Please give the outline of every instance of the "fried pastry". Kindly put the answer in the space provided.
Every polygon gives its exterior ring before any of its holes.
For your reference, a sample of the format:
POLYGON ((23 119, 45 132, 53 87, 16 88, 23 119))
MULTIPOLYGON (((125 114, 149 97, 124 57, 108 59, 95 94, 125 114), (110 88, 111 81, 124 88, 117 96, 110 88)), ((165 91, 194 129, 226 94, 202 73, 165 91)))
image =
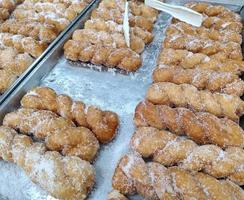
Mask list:
POLYGON ((227 55, 220 53, 210 56, 210 57, 205 55, 201 53, 193 53, 189 51, 185 50, 163 49, 160 53, 158 60, 158 66, 163 65, 174 65, 179 66, 186 69, 191 68, 189 69, 198 68, 203 69, 212 70, 220 72, 230 72, 236 74, 241 74, 244 70, 244 62, 240 60, 237 60, 229 59, 227 55))
MULTIPOLYGON (((137 1, 129 1, 129 8, 132 15, 137 16, 141 16, 150 20, 155 21, 157 17, 158 13, 158 11, 150 7, 145 5, 144 3, 137 1)), ((117 9, 122 13, 124 13, 125 3, 127 1, 123 0, 104 0, 99 4, 99 8, 106 9, 117 9)))
POLYGON ((63 17, 60 17, 58 14, 49 12, 43 12, 37 13, 33 10, 29 10, 21 9, 18 8, 14 10, 13 14, 12 14, 15 19, 20 20, 27 20, 27 18, 29 22, 39 22, 43 24, 46 24, 54 26, 59 32, 63 31, 69 24, 70 22, 69 20, 63 17))
MULTIPOLYGON (((93 19, 86 21, 85 25, 85 29, 93 29, 97 31, 104 31, 110 33, 119 33, 123 34, 123 26, 120 24, 118 24, 113 21, 106 21, 102 19, 96 18, 98 19, 93 19)), ((130 34, 137 37, 141 38, 146 44, 151 42, 153 40, 153 36, 150 32, 139 27, 131 27, 130 30, 130 34)))
POLYGON ((21 35, 15 35, 7 33, 0 33, 0 40, 1 44, 2 44, 9 47, 13 47, 20 53, 24 53, 24 52, 28 53, 32 56, 36 58, 40 56, 43 53, 47 46, 45 43, 37 41, 30 37, 25 37, 21 35))
MULTIPOLYGON (((242 31, 243 26, 241 21, 241 17, 237 13, 233 12, 226 8, 222 6, 213 6, 209 4, 201 3, 190 3, 186 5, 192 9, 203 14, 204 18, 202 25, 203 26, 207 28, 212 28, 218 30, 231 30, 238 33, 241 33, 242 31)), ((176 23, 180 20, 176 19, 171 20, 174 23, 176 23)))
POLYGON ((71 21, 77 16, 77 14, 81 12, 87 5, 87 3, 83 1, 78 1, 80 2, 77 2, 68 6, 63 3, 45 2, 39 2, 35 3, 31 2, 25 2, 17 7, 19 8, 17 9, 30 10, 37 12, 35 13, 47 12, 54 13, 58 15, 71 21))
POLYGON ((219 178, 229 178, 234 182, 239 185, 244 185, 244 171, 241 166, 243 166, 244 162, 244 149, 237 147, 229 147, 223 150, 219 147, 215 145, 205 145, 199 146, 191 140, 181 137, 175 135, 167 131, 161 130, 161 131, 155 128, 149 127, 139 127, 135 132, 131 140, 131 147, 137 152, 145 158, 152 158, 154 162, 157 162, 165 166, 170 166, 177 165, 189 171, 202 171, 214 177, 219 178))
MULTIPOLYGON (((100 8, 100 7, 92 11, 91 18, 92 19, 97 19, 95 18, 103 19, 106 21, 112 20, 113 21, 119 24, 122 24, 123 22, 123 16, 120 10, 118 9, 114 9, 100 8)), ((129 23, 131 27, 139 27, 146 30, 150 32, 152 32, 153 28, 153 21, 144 17, 140 16, 129 15, 129 23)))
POLYGON ((0 93, 4 93, 12 84, 31 64, 34 60, 30 55, 26 53, 20 54, 14 49, 10 47, 2 49, 0 49, 0 93))
MULTIPOLYGON (((118 49, 119 48, 127 48, 127 45, 123 34, 119 33, 108 33, 103 31, 99 31, 99 32, 93 29, 79 29, 74 31, 72 38, 72 40, 79 41, 84 41, 88 42, 93 45, 98 44, 100 44, 105 47, 110 47, 118 49)), ((141 54, 144 49, 145 45, 144 41, 140 38, 134 35, 131 35, 130 42, 130 46, 131 50, 132 50, 139 54, 140 52, 141 54)))
POLYGON ((26 108, 29 108, 53 111, 61 116, 74 122, 80 126, 86 127, 92 130, 92 131, 100 142, 104 143, 108 142, 113 139, 118 129, 119 121, 117 114, 113 112, 109 111, 103 111, 97 107, 91 106, 86 106, 83 102, 79 101, 73 101, 69 96, 65 95, 57 95, 53 89, 45 87, 37 87, 28 92, 21 100, 21 105, 26 108))
POLYGON ((28 177, 34 182, 50 193, 53 197, 64 200, 85 199, 92 188, 94 184, 95 178, 95 171, 92 165, 88 162, 80 159, 80 158, 72 156, 61 156, 58 152, 52 151, 48 151, 42 143, 34 143, 30 137, 24 135, 20 135, 16 133, 13 129, 6 127, 2 126, 0 129, 0 157, 6 161, 13 162, 23 169, 28 177))
POLYGON ((28 53, 18 53, 14 48, 10 47, 5 47, 7 48, 0 49, 0 68, 8 70, 17 75, 19 75, 24 72, 27 68, 34 60, 28 53))
POLYGON ((210 4, 198 2, 199 3, 193 2, 189 3, 187 3, 186 6, 198 12, 206 15, 210 17, 218 17, 227 21, 232 21, 241 22, 241 16, 236 13, 223 6, 219 5, 214 5, 214 6, 210 4))
POLYGON ((209 39, 226 43, 229 42, 235 42, 241 44, 242 42, 242 36, 238 33, 233 31, 225 30, 220 30, 220 31, 213 29, 208 29, 204 27, 195 27, 184 22, 177 22, 179 23, 171 24, 166 30, 166 36, 174 35, 178 34, 185 35, 190 35, 197 36, 204 39, 209 39))
POLYGON ((48 149, 62 152, 63 155, 77 156, 84 160, 91 161, 93 160, 99 148, 99 144, 96 138, 90 130, 84 127, 76 127, 72 122, 67 119, 60 117, 51 111, 30 109, 26 108, 21 108, 16 111, 5 115, 3 122, 4 125, 12 128, 19 131, 24 134, 33 134, 35 138, 45 140, 45 144, 48 149))
POLYGON ((50 43, 57 37, 58 33, 58 31, 54 26, 40 23, 41 22, 32 22, 24 21, 13 19, 8 19, 0 25, 0 30, 1 32, 5 32, 13 34, 19 34, 24 36, 31 37, 36 40, 39 40, 45 43, 50 43))
POLYGON ((108 200, 128 200, 128 198, 127 198, 116 190, 111 191, 108 195, 108 200))
POLYGON ((212 93, 208 91, 200 91, 195 87, 191 85, 187 84, 183 84, 177 85, 173 83, 163 82, 155 83, 150 86, 147 92, 146 99, 155 104, 160 104, 176 106, 189 108, 195 111, 199 111, 208 112, 215 115, 219 117, 228 117, 229 119, 238 121, 240 116, 244 113, 244 102, 237 96, 230 95, 219 93, 212 93))
POLYGON ((241 127, 236 123, 226 118, 218 118, 210 113, 200 112, 195 113, 188 109, 180 107, 174 108, 164 105, 154 105, 147 101, 143 101, 138 104, 135 111, 134 120, 134 124, 138 127, 148 126, 153 127, 160 129, 167 129, 174 133, 178 135, 186 135, 194 141, 199 144, 214 144, 219 146, 222 148, 230 147, 231 146, 244 148, 244 133, 241 127))
POLYGON ((240 200, 244 198, 243 190, 237 185, 229 181, 223 180, 220 181, 213 177, 206 174, 197 172, 195 173, 191 173, 178 167, 173 167, 167 168, 160 164, 153 162, 145 163, 139 155, 133 154, 127 154, 121 158, 118 164, 113 177, 113 188, 125 195, 131 195, 136 193, 142 196, 143 198, 152 200, 165 199, 175 199, 179 200, 188 199, 204 199, 208 200, 219 199, 230 199, 228 200, 236 199, 240 200))
POLYGON ((18 76, 11 71, 12 70, 4 69, 0 69, 0 94, 4 93, 14 82, 17 78, 18 76))
POLYGON ((190 51, 194 53, 201 53, 210 56, 217 53, 222 52, 226 55, 228 55, 228 58, 241 61, 243 57, 242 56, 242 50, 240 44, 233 42, 224 43, 217 41, 209 40, 200 38, 195 36, 185 35, 175 34, 174 36, 173 34, 166 37, 163 44, 164 48, 183 49, 190 51))
MULTIPOLYGON (((237 32, 237 33, 241 33, 243 26, 241 22, 239 21, 233 21, 233 19, 224 19, 217 17, 210 17, 204 16, 204 19, 202 23, 202 26, 209 29, 213 29, 221 31, 221 30, 237 32)), ((179 21, 179 20, 174 18, 172 21, 172 23, 178 23, 179 21)))
POLYGON ((201 90, 206 89, 212 92, 217 92, 224 93, 232 95, 242 96, 244 92, 244 82, 236 75, 232 73, 228 72, 216 72, 211 70, 195 69, 184 69, 180 67, 163 65, 161 65, 155 69, 153 73, 153 82, 171 82, 177 84, 181 84, 185 83, 190 84, 201 90))
POLYGON ((68 40, 65 44, 64 47, 64 54, 66 58, 71 60, 74 61, 91 62, 91 63, 100 65, 104 65, 108 67, 115 67, 128 71, 136 71, 141 65, 141 60, 140 55, 133 51, 129 48, 116 48, 112 47, 104 46, 100 44, 94 44, 94 45, 83 40, 83 41, 68 40))

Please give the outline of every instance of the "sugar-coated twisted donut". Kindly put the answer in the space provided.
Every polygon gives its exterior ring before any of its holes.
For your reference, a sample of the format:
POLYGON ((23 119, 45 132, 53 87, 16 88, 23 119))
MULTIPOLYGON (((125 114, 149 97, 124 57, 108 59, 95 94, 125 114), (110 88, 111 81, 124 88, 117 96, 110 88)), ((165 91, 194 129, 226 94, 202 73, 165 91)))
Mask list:
POLYGON ((20 53, 24 53, 24 52, 28 53, 32 56, 36 58, 40 56, 43 53, 47 46, 47 44, 36 40, 30 37, 25 37, 21 35, 15 35, 8 33, 0 33, 0 40, 1 44, 2 44, 9 47, 13 47, 20 53))
POLYGON ((172 108, 168 106, 164 105, 155 105, 147 101, 143 101, 137 105, 135 112, 134 118, 134 122, 137 127, 141 127, 146 126, 154 127, 160 129, 167 129, 174 133, 178 135, 186 135, 194 141, 199 144, 214 144, 219 146, 223 148, 232 146, 244 148, 244 132, 240 126, 236 123, 231 120, 224 118, 218 118, 210 113, 198 112, 195 113, 190 110, 186 108, 172 108))
POLYGON ((28 10, 17 8, 19 9, 15 9, 12 15, 14 16, 12 17, 18 20, 23 20, 21 21, 28 19, 29 22, 39 22, 45 24, 51 25, 55 27, 59 32, 63 31, 70 23, 70 20, 67 19, 63 17, 60 17, 58 14, 49 12, 41 12, 37 13, 33 10, 28 10))
POLYGON ((208 174, 217 178, 229 178, 234 182, 239 185, 244 185, 244 170, 242 167, 244 164, 244 149, 237 147, 229 147, 223 150, 219 147, 215 145, 205 145, 199 146, 191 140, 181 137, 175 135, 167 131, 162 130, 162 131, 152 127, 139 127, 135 132, 131 140, 131 147, 137 152, 145 158, 152 157, 154 162, 157 162, 165 166, 170 166, 177 165, 187 170, 192 171, 202 171, 208 174))
MULTIPOLYGON (((77 29, 79 30, 75 30, 72 36, 72 39, 76 41, 82 41, 84 40, 92 44, 101 44, 106 47, 106 46, 116 48, 127 48, 127 45, 123 34, 119 33, 108 33, 104 31, 97 31, 93 29, 77 29)), ((144 41, 140 38, 134 35, 131 35, 130 42, 130 48, 137 53, 142 53, 142 52, 144 49, 145 45, 144 41)))
POLYGON ((190 2, 192 3, 187 3, 186 6, 196 11, 204 14, 210 17, 218 17, 222 19, 239 22, 241 22, 241 16, 236 13, 223 6, 219 5, 213 5, 205 3, 199 2, 190 2))
POLYGON ((20 135, 12 129, 7 127, 1 126, 0 129, 0 157, 6 161, 13 162, 23 169, 28 177, 35 183, 39 185, 44 189, 48 191, 51 195, 59 199, 68 200, 81 199, 85 199, 92 188, 94 184, 95 178, 95 170, 92 165, 88 162, 80 159, 80 158, 72 156, 61 156, 58 152, 52 151, 47 151, 44 144, 40 143, 34 143, 30 137, 24 135, 20 135))
MULTIPOLYGON (((91 19, 97 19, 95 18, 103 19, 106 21, 110 20, 114 21, 119 24, 123 24, 123 17, 121 11, 118 9, 113 9, 101 8, 97 7, 99 8, 93 10, 91 15, 91 19)), ((129 18, 129 21, 130 27, 139 27, 146 30, 150 32, 152 32, 153 28, 153 21, 144 17, 131 15, 129 18)))
POLYGON ((143 159, 137 154, 127 154, 121 158, 115 170, 112 184, 114 189, 125 195, 131 195, 136 193, 149 200, 170 199, 174 200, 193 199, 204 199, 208 200, 221 199, 226 199, 231 200, 236 199, 240 200, 244 198, 243 190, 237 185, 230 181, 226 180, 218 180, 215 178, 206 174, 197 172, 191 173, 178 167, 173 167, 167 168, 160 164, 153 162, 145 163, 143 159))
POLYGON ((244 103, 238 96, 230 95, 219 93, 212 93, 208 91, 200 90, 193 86, 188 84, 183 84, 177 85, 173 83, 165 82, 158 82, 160 83, 155 83, 150 86, 147 92, 146 99, 155 104, 160 104, 177 106, 191 108, 192 110, 199 111, 208 112, 215 115, 219 117, 227 117, 232 120, 239 120, 239 118, 244 112, 244 103))
POLYGON ((172 34, 180 34, 197 36, 204 39, 209 39, 217 41, 225 42, 235 42, 241 44, 242 42, 242 37, 240 34, 233 31, 228 30, 224 30, 220 31, 213 29, 208 29, 204 27, 195 27, 188 24, 184 22, 177 22, 179 23, 171 24, 166 30, 166 35, 168 36, 172 34))
MULTIPOLYGON (((148 19, 155 21, 157 17, 158 13, 158 11, 150 7, 145 5, 145 3, 137 1, 129 1, 129 8, 132 15, 137 16, 141 16, 148 19)), ((124 13, 125 5, 126 0, 104 0, 99 4, 99 8, 108 9, 117 9, 122 13, 124 13)))
POLYGON ((241 74, 244 70, 244 62, 241 60, 237 60, 229 59, 228 56, 223 53, 213 54, 215 55, 210 56, 200 53, 193 53, 189 51, 185 50, 180 50, 168 49, 166 48, 161 51, 159 56, 158 59, 158 65, 172 65, 179 66, 185 69, 191 69, 198 68, 203 69, 212 70, 220 72, 230 72, 234 74, 241 74))
MULTIPOLYGON (((237 33, 241 33, 243 26, 241 22, 239 21, 233 21, 233 19, 223 19, 219 17, 210 17, 204 16, 204 20, 203 21, 202 26, 208 29, 214 29, 220 31, 232 31, 237 33)), ((172 23, 177 23, 180 21, 177 19, 173 18, 172 21, 172 23)))
POLYGON ((176 35, 171 34, 165 38, 163 45, 165 48, 182 49, 188 50, 193 52, 196 53, 201 53, 210 56, 217 53, 222 52, 227 55, 231 59, 238 60, 242 60, 242 50, 240 44, 233 42, 223 43, 219 41, 216 41, 199 38, 198 36, 185 35, 179 34, 174 34, 176 35))
POLYGON ((5 32, 13 34, 18 34, 31 37, 36 40, 39 40, 45 43, 51 43, 57 36, 59 32, 54 26, 40 23, 41 22, 31 22, 13 19, 12 18, 7 20, 0 25, 0 30, 1 32, 5 32))
POLYGON ((217 92, 224 93, 232 95, 242 96, 244 92, 244 82, 236 75, 232 73, 228 72, 218 72, 210 70, 196 69, 184 69, 180 67, 170 66, 165 65, 161 65, 155 69, 153 73, 153 78, 154 82, 171 82, 177 84, 181 84, 185 83, 190 84, 194 86, 199 89, 206 89, 212 92, 217 92))
POLYGON ((86 41, 81 41, 69 40, 65 43, 64 48, 64 54, 66 58, 75 61, 90 62, 94 64, 103 65, 107 66, 108 67, 115 67, 128 71, 136 71, 141 65, 141 60, 140 55, 133 51, 129 48, 117 48, 106 46, 101 45, 103 44, 92 44, 86 41))
POLYGON ((7 48, 0 49, 0 64, 2 69, 0 71, 0 93, 2 93, 6 91, 18 77, 19 76, 29 67, 34 60, 28 53, 21 53, 19 54, 14 48, 10 47, 5 47, 7 48))
POLYGON ((70 5, 64 3, 58 2, 37 2, 35 3, 26 1, 17 7, 19 8, 17 9, 30 10, 37 12, 35 13, 45 12, 49 12, 54 13, 58 15, 71 21, 77 16, 77 14, 81 12, 87 5, 88 4, 84 1, 77 1, 70 5))
MULTIPOLYGON (((111 20, 110 21, 106 21, 102 19, 98 18, 94 18, 96 19, 91 19, 85 22, 85 29, 93 29, 99 31, 104 31, 110 33, 116 33, 116 32, 124 34, 123 33, 123 27, 121 24, 117 24, 117 23, 111 20)), ((130 34, 138 37, 142 39, 146 44, 151 42, 153 38, 153 37, 152 33, 139 27, 131 27, 130 30, 130 34)))
POLYGON ((84 127, 75 127, 72 122, 62 117, 57 116, 56 114, 50 111, 29 109, 27 108, 21 108, 14 112, 6 114, 3 121, 3 125, 8 126, 24 134, 33 134, 36 138, 44 140, 46 145, 50 150, 61 151, 65 155, 77 156, 85 160, 89 161, 93 160, 99 148, 99 144, 96 138, 90 130, 84 127))
POLYGON ((112 140, 116 133, 119 125, 119 120, 117 114, 113 112, 109 111, 103 111, 100 109, 93 106, 86 106, 83 102, 79 101, 73 101, 69 96, 65 95, 57 95, 55 91, 50 88, 46 87, 37 87, 28 92, 21 100, 21 105, 26 108, 31 108, 35 109, 48 110, 52 111, 58 114, 67 119, 71 120, 80 126, 86 127, 92 130, 92 131, 100 142, 104 143, 112 140))

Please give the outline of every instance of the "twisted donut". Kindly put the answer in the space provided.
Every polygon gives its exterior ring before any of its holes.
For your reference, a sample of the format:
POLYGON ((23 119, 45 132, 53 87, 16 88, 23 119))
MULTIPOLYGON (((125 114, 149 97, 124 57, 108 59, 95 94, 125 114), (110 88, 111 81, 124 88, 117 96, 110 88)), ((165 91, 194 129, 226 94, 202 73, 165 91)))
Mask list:
POLYGON ((242 42, 242 37, 239 33, 229 30, 224 30, 220 31, 213 29, 208 29, 204 27, 195 27, 183 22, 177 22, 179 23, 171 24, 166 30, 166 36, 174 35, 176 34, 191 35, 200 37, 200 38, 209 40, 209 39, 226 43, 229 42, 235 42, 241 44, 242 42))
POLYGON ((71 120, 80 126, 86 127, 92 130, 92 131, 100 142, 104 143, 112 140, 116 133, 118 127, 119 121, 117 114, 113 112, 107 111, 103 111, 100 109, 93 106, 86 106, 83 102, 79 101, 73 101, 69 96, 65 95, 57 95, 55 91, 50 88, 44 87, 37 87, 28 92, 21 100, 21 105, 26 108, 31 108, 45 110, 49 110, 54 112, 58 114, 67 119, 71 120))
POLYGON ((219 53, 223 52, 226 55, 228 55, 228 58, 236 60, 242 60, 242 50, 240 44, 233 42, 224 43, 222 42, 210 40, 203 39, 198 37, 199 36, 184 35, 178 34, 172 35, 174 34, 167 36, 164 41, 163 46, 166 48, 181 49, 185 49, 194 53, 200 53, 205 54, 209 56, 219 53))
POLYGON ((56 152, 47 151, 46 147, 41 143, 34 143, 30 137, 23 135, 18 135, 13 129, 6 127, 2 126, 0 129, 0 157, 6 161, 13 162, 23 169, 29 178, 35 183, 36 183, 46 190, 53 196, 60 199, 66 200, 81 199, 85 199, 92 188, 94 184, 95 176, 95 170, 89 162, 79 159, 81 158, 70 156, 63 156, 56 152))
MULTIPOLYGON (((94 45, 99 44, 106 47, 119 48, 127 48, 126 42, 123 34, 119 33, 109 33, 102 31, 97 31, 93 29, 79 29, 74 31, 72 38, 72 40, 79 41, 84 41, 89 42, 89 43, 94 45)), ((134 35, 131 35, 130 46, 131 50, 135 51, 137 53, 141 53, 144 49, 145 45, 144 41, 140 38, 134 35)))
POLYGON ((140 156, 133 154, 128 154, 121 158, 115 170, 113 178, 113 188, 125 195, 131 195, 137 193, 146 199, 154 200, 163 199, 175 199, 179 200, 188 199, 204 199, 208 200, 219 199, 226 199, 231 200, 236 199, 240 200, 244 198, 243 190, 237 185, 229 181, 224 180, 220 181, 206 174, 200 173, 196 173, 192 174, 185 170, 178 167, 165 168, 164 166, 154 162, 145 163, 140 156))
POLYGON ((137 127, 149 126, 154 127, 160 129, 168 129, 172 132, 178 135, 186 135, 194 141, 200 144, 214 144, 219 146, 223 148, 231 146, 239 147, 244 148, 244 133, 241 127, 236 123, 231 120, 224 118, 219 118, 209 113, 197 112, 199 113, 194 113, 190 110, 185 108, 172 108, 168 106, 164 105, 154 105, 147 101, 145 101, 138 104, 136 108, 134 118, 134 122, 137 127))
POLYGON ((128 48, 116 48, 112 47, 104 46, 100 44, 93 44, 89 43, 86 41, 81 41, 69 40, 65 43, 64 48, 64 54, 66 58, 75 61, 79 60, 84 62, 88 62, 88 61, 94 64, 100 64, 104 65, 108 67, 115 67, 128 71, 136 71, 141 65, 141 60, 140 55, 128 48))
POLYGON ((177 84, 181 84, 185 83, 190 84, 194 86, 199 89, 206 89, 212 92, 219 92, 228 94, 233 95, 242 96, 244 92, 244 82, 236 75, 232 73, 228 72, 216 72, 211 70, 195 69, 184 69, 180 67, 163 65, 161 65, 155 69, 154 68, 153 74, 153 78, 154 82, 171 82, 177 84))
POLYGON ((234 96, 225 94, 217 93, 212 93, 207 91, 197 90, 197 88, 191 85, 183 84, 177 85, 173 83, 163 82, 155 83, 150 86, 147 92, 147 100, 155 104, 171 105, 190 108, 196 111, 201 111, 205 112, 205 111, 215 115, 218 117, 227 117, 233 120, 239 120, 239 116, 243 115, 244 109, 244 104, 242 100, 238 96, 234 96))
POLYGON ((189 51, 185 50, 179 50, 181 49, 176 50, 172 49, 163 49, 160 53, 159 57, 158 58, 158 65, 172 65, 179 66, 185 69, 193 69, 197 68, 216 71, 221 72, 230 72, 234 74, 241 74, 244 70, 244 62, 240 60, 236 60, 228 59, 228 56, 222 53, 220 53, 210 56, 210 57, 205 55, 201 53, 193 53, 189 51))
POLYGON ((244 164, 244 149, 237 147, 228 147, 227 149, 223 150, 219 147, 215 145, 205 145, 199 146, 191 140, 181 137, 175 135, 169 132, 164 130, 160 131, 158 129, 150 127, 139 127, 135 132, 131 140, 131 147, 137 152, 145 158, 152 157, 154 162, 157 162, 165 166, 177 165, 189 171, 202 171, 214 177, 219 178, 229 178, 234 182, 239 185, 244 185, 244 170, 242 167, 244 164))
POLYGON ((67 155, 77 156, 85 160, 89 161, 93 160, 99 148, 99 144, 97 140, 93 134, 90 130, 84 127, 75 127, 73 123, 65 118, 59 117, 54 113, 50 111, 38 110, 23 108, 14 112, 6 114, 3 121, 3 125, 8 126, 14 129, 19 131, 24 134, 33 134, 36 138, 45 140, 45 143, 49 150, 62 151, 62 154, 67 155))

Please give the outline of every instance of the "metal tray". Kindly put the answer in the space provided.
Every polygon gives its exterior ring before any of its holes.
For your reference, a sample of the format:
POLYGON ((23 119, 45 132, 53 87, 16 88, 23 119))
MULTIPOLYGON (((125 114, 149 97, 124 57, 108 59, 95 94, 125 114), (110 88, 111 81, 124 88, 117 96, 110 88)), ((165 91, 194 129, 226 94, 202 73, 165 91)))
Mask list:
POLYGON ((86 8, 70 23, 58 36, 55 40, 50 43, 47 49, 43 52, 41 56, 40 56, 29 66, 25 72, 21 74, 9 88, 1 95, 0 96, 0 106, 4 101, 11 93, 25 78, 40 62, 48 53, 51 49, 53 49, 63 36, 66 35, 67 31, 76 24, 76 22, 80 20, 80 19, 84 14, 91 6, 96 0, 92 0, 86 8))
MULTIPOLYGON (((152 43, 148 45, 142 55, 143 61, 142 67, 136 72, 132 73, 125 73, 122 71, 114 69, 108 69, 102 66, 94 66, 96 65, 67 61, 63 55, 63 45, 71 36, 74 30, 83 26, 85 21, 89 18, 92 9, 98 5, 98 0, 82 16, 66 33, 57 43, 36 66, 15 89, 3 103, 0 107, 0 122, 5 114, 18 108, 20 99, 30 89, 39 85, 51 87, 59 93, 65 93, 77 100, 81 100, 88 104, 94 105, 116 112, 120 118, 120 128, 116 137, 111 143, 102 146, 94 163, 96 170, 96 183, 94 188, 88 198, 90 200, 103 200, 107 199, 107 194, 111 189, 111 182, 113 173, 116 165, 120 157, 128 151, 130 139, 134 131, 133 118, 134 110, 139 101, 143 100, 148 86, 152 83, 151 76, 152 72, 156 65, 157 58, 160 50, 163 39, 164 32, 171 19, 169 15, 161 13, 155 25, 154 32, 155 37, 152 43)), ((28 179, 20 168, 13 164, 0 161, 0 189, 0 193, 3 197, 7 197, 11 200, 37 200, 52 199, 48 194, 28 179)), ((130 199, 142 199, 136 196, 130 199)))

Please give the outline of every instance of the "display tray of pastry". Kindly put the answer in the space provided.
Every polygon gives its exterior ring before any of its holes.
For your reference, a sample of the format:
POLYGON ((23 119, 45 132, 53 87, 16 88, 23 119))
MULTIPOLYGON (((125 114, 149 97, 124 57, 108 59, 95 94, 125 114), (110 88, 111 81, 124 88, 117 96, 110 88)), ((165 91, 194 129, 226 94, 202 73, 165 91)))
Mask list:
POLYGON ((113 0, 111 1, 103 0, 91 14, 90 19, 86 21, 84 29, 79 29, 74 32, 72 37, 64 46, 64 54, 67 59, 74 61, 89 62, 95 65, 103 65, 110 68, 118 68, 129 72, 138 70, 142 64, 141 55, 145 48, 145 46, 151 42, 153 38, 153 27, 158 15, 157 11, 147 6, 143 3, 138 1, 129 1, 129 12, 130 40, 130 45, 127 44, 124 36, 123 25, 123 18, 125 10, 125 0, 113 0))
POLYGON ((1 63, 0 88, 0 93, 3 94, 10 91, 9 89, 15 82, 17 85, 16 79, 26 72, 26 71, 36 59, 42 60, 43 53, 52 42, 58 37, 61 32, 65 30, 68 26, 92 1, 88 0, 68 1, 44 1, 18 0, 16 1, 4 0, 0 2, 0 39, 2 55, 9 56, 9 66, 5 63, 1 63), (31 58, 25 58, 28 60, 24 63, 22 61, 20 70, 15 70, 18 66, 14 67, 22 58, 27 57, 28 54, 31 58), (12 47, 13 55, 7 55, 7 52, 9 52, 12 47), (20 55, 16 55, 15 50, 20 55))
MULTIPOLYGON (((106 200, 155 200, 170 199, 243 200, 244 173, 243 169, 244 161, 243 99, 244 89, 243 77, 244 65, 242 51, 242 26, 240 16, 224 6, 201 3, 190 3, 186 5, 200 13, 205 17, 202 26, 196 27, 174 19, 169 15, 146 6, 143 1, 134 0, 109 0, 100 0, 93 3, 65 32, 46 55, 0 104, 0 195, 11 200, 55 199, 66 200, 106 200), (125 34, 124 25, 128 6, 129 12, 129 31, 125 34), (128 46, 127 33, 131 36, 128 46)), ((77 15, 84 5, 80 0, 26 0, 12 11, 11 17, 0 24, 0 76, 4 77, 0 83, 0 88, 7 88, 41 53, 77 15)))
POLYGON ((138 103, 135 109, 133 121, 135 126, 134 133, 131 137, 127 153, 122 154, 116 165, 112 179, 112 189, 108 194, 108 199, 119 199, 123 200, 135 198, 152 200, 171 199, 206 199, 210 200, 219 199, 244 199, 243 187, 244 183, 244 156, 243 93, 243 69, 244 65, 242 51, 242 20, 240 16, 221 5, 212 5, 205 3, 194 3, 186 3, 186 6, 198 12, 203 14, 203 22, 201 27, 195 27, 177 19, 172 19, 165 31, 165 35, 158 58, 156 66, 152 72, 152 80, 142 101, 138 103))

